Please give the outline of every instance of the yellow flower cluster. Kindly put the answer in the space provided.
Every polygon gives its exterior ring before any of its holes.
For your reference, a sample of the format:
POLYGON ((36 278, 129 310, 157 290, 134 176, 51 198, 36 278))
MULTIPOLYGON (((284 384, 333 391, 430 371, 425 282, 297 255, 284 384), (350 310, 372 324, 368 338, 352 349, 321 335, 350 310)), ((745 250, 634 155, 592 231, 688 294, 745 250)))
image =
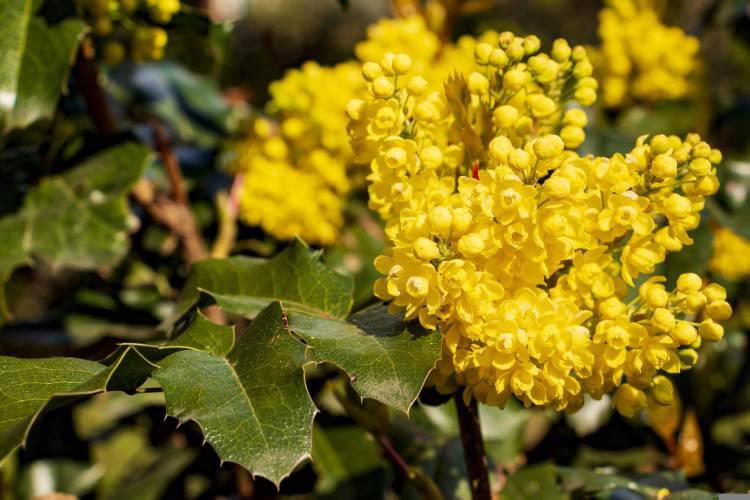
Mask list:
POLYGON ((238 156, 233 168, 245 177, 240 203, 240 216, 245 223, 260 226, 268 233, 280 239, 290 239, 298 235, 312 244, 328 245, 335 242, 343 222, 342 214, 345 197, 352 185, 346 171, 351 165, 352 155, 346 132, 346 116, 343 111, 349 99, 364 90, 358 65, 353 62, 343 63, 333 67, 324 67, 309 61, 299 69, 289 71, 284 78, 271 84, 270 93, 272 98, 267 107, 269 118, 259 117, 254 121, 252 134, 238 145, 238 156))
POLYGON ((713 253, 709 263, 709 268, 711 272, 719 274, 730 280, 737 281, 742 279, 750 275, 750 242, 728 228, 720 228, 714 233, 713 253))
POLYGON ((111 38, 104 42, 102 54, 105 64, 112 66, 119 64, 126 57, 126 51, 121 41, 124 33, 130 38, 130 57, 135 61, 157 60, 162 59, 167 42, 167 33, 160 25, 169 23, 181 8, 179 0, 101 0, 77 0, 78 7, 86 14, 93 29, 94 34, 103 39, 111 38), (128 30, 118 30, 123 33, 115 33, 115 27, 134 26, 132 33, 128 30), (143 17, 147 17, 152 24, 144 23, 143 17), (137 16, 139 10, 143 10, 145 16, 137 16))
MULTIPOLYGON (((445 77, 458 66, 450 61, 461 61, 467 70, 471 68, 471 55, 478 41, 469 37, 462 38, 457 45, 448 44, 441 49, 438 37, 428 29, 422 17, 383 20, 368 28, 368 38, 357 45, 354 50, 360 62, 348 61, 332 67, 325 67, 313 62, 305 63, 301 68, 288 71, 284 78, 270 84, 271 99, 266 108, 266 116, 257 119, 248 138, 239 144, 237 158, 232 167, 233 171, 245 175, 241 201, 241 217, 245 223, 260 226, 275 238, 288 239, 298 235, 313 244, 327 245, 335 242, 342 224, 345 195, 353 188, 362 187, 366 173, 360 157, 355 157, 348 142, 346 106, 352 98, 365 96, 366 90, 361 74, 360 63, 366 63, 365 71, 394 49, 407 53, 414 65, 430 77, 437 90, 445 77)), ((489 33, 482 38, 498 38, 496 34, 489 33)))
POLYGON ((676 373, 695 364, 700 339, 715 341, 724 333, 718 322, 732 314, 719 285, 704 286, 697 274, 682 275, 675 290, 667 291, 658 276, 638 288, 638 298, 626 304, 625 297, 639 275, 652 273, 666 255, 692 243, 687 231, 697 227, 705 198, 718 190, 715 166, 722 156, 693 133, 684 140, 674 136, 641 137, 629 153, 605 157, 581 157, 573 151, 585 140, 586 112, 570 104, 589 105, 595 101, 597 85, 585 50, 556 39, 549 54, 540 52, 541 43, 536 36, 519 37, 507 32, 497 35, 497 44, 475 43, 472 72, 450 76, 442 89, 412 70, 412 59, 406 54, 385 53, 380 61, 363 64, 368 94, 348 103, 349 132, 356 157, 370 162, 369 188, 370 206, 384 218, 392 248, 375 260, 376 269, 386 276, 375 283, 375 294, 425 327, 443 331, 443 355, 434 378, 440 390, 464 386, 464 397, 501 406, 513 395, 525 404, 573 410, 581 406, 585 392, 597 398, 618 388, 616 406, 627 415, 650 395, 664 403, 673 388, 663 373, 676 373))
POLYGON ((607 5, 600 13, 599 35, 602 45, 593 58, 602 87, 602 102, 605 107, 618 107, 629 101, 652 102, 679 99, 689 94, 693 86, 692 78, 699 64, 699 43, 696 37, 687 35, 681 28, 663 25, 652 0, 608 0, 607 5))

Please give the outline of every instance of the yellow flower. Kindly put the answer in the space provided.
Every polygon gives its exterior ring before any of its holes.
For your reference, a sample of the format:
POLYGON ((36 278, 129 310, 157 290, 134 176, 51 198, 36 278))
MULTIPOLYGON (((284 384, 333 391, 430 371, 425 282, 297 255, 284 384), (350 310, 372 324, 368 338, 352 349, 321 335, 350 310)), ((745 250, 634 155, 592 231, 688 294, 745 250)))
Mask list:
POLYGON ((709 269, 713 272, 721 275, 731 280, 736 281, 750 275, 750 242, 738 235, 728 228, 721 228, 715 231, 713 245, 713 251, 712 256, 709 262, 709 269))

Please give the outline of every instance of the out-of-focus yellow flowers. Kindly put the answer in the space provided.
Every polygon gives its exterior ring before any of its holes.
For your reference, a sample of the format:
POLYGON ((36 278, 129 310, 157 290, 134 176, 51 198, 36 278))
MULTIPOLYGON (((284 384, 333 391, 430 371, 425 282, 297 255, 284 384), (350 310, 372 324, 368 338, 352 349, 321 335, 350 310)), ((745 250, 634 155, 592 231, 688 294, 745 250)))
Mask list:
POLYGON ((681 28, 663 25, 659 17, 654 0, 608 0, 600 13, 599 35, 602 45, 593 52, 592 58, 597 69, 597 76, 602 86, 601 99, 604 107, 618 107, 629 102, 653 102, 679 99, 688 95, 694 88, 694 77, 699 64, 699 43, 697 38, 687 35, 681 28))
MULTIPOLYGON (((368 28, 368 38, 355 46, 358 62, 350 61, 328 68, 312 62, 291 71, 270 86, 271 99, 266 108, 266 116, 257 118, 248 137, 237 146, 237 159, 230 169, 244 175, 240 216, 247 224, 260 226, 275 238, 288 239, 298 235, 313 244, 326 245, 334 243, 344 220, 342 213, 346 196, 350 190, 364 185, 368 158, 352 151, 347 133, 347 114, 355 114, 357 103, 366 97, 365 76, 373 92, 386 97, 394 91, 394 75, 419 69, 421 75, 406 82, 411 93, 425 95, 440 89, 445 78, 455 70, 468 74, 473 68, 473 54, 478 44, 489 47, 485 40, 497 42, 499 34, 490 32, 477 39, 465 36, 456 44, 446 44, 441 48, 437 35, 430 31, 421 16, 383 20, 368 28), (297 173, 288 177, 268 173, 274 167, 287 172, 293 169, 297 173), (269 156, 268 149, 285 151, 283 155, 269 156)), ((395 130, 401 124, 390 124, 389 119, 399 114, 390 102, 380 110, 373 127, 382 131, 395 130)), ((586 114, 574 115, 566 129, 571 143, 581 144, 586 114)), ((426 98, 416 113, 423 118, 432 116, 439 111, 426 98)), ((539 113, 555 114, 548 101, 533 103, 539 113)), ((442 163, 443 152, 436 149, 431 162, 442 163)), ((504 116, 504 124, 511 126, 516 118, 504 116)))
POLYGON ((709 263, 709 269, 713 272, 721 275, 730 280, 738 281, 742 279, 750 274, 750 242, 727 228, 720 228, 715 231, 713 245, 713 253, 709 263))
POLYGON ((579 107, 594 103, 598 86, 585 49, 556 40, 549 53, 540 52, 540 39, 506 32, 473 44, 473 63, 462 62, 443 84, 432 67, 418 73, 419 66, 403 53, 386 53, 362 66, 368 92, 345 107, 350 120, 348 129, 356 159, 369 162, 369 205, 384 218, 391 249, 376 259, 375 266, 384 276, 375 283, 375 294, 407 317, 443 333, 443 354, 432 380, 440 390, 450 391, 462 385, 465 397, 501 407, 512 395, 526 405, 572 411, 581 406, 584 393, 597 398, 614 391, 614 404, 624 415, 632 415, 653 400, 665 406, 672 402, 673 388, 668 376, 694 366, 701 341, 718 341, 724 333, 720 323, 732 314, 720 285, 704 283, 696 274, 683 274, 673 290, 664 286, 665 277, 653 276, 635 289, 635 279, 652 273, 668 254, 693 243, 687 231, 697 228, 705 198, 718 190, 716 167, 722 155, 695 135, 640 137, 630 152, 609 157, 581 157, 574 151, 585 138, 586 113, 579 107))
POLYGON ((163 56, 167 41, 167 32, 158 25, 168 24, 181 9, 180 0, 77 0, 78 7, 87 16, 94 35, 103 41, 102 59, 105 64, 115 67, 128 55, 122 40, 127 37, 130 45, 130 57, 137 62, 152 60, 160 60, 163 56), (152 25, 144 22, 142 18, 133 16, 141 8, 152 25), (123 23, 124 18, 128 20, 127 29, 123 23))

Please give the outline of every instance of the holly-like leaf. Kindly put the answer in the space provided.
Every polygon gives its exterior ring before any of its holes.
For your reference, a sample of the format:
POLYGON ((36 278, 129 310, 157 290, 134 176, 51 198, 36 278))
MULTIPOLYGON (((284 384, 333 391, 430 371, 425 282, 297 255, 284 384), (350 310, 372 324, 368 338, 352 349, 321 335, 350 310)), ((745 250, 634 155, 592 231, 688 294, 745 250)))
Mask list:
POLYGON ((98 381, 107 368, 99 363, 73 358, 23 359, 0 357, 0 379, 3 385, 0 395, 0 461, 18 447, 24 444, 28 433, 35 420, 46 408, 53 407, 71 399, 98 392, 101 387, 98 381))
POLYGON ((440 354, 441 339, 439 333, 429 333, 413 323, 405 323, 400 315, 389 315, 386 307, 381 305, 367 309, 344 321, 352 302, 353 284, 351 278, 338 273, 321 262, 318 253, 312 252, 300 241, 295 241, 284 251, 270 260, 235 257, 230 259, 199 262, 187 282, 185 295, 178 306, 180 317, 197 303, 200 295, 217 304, 225 311, 252 319, 271 300, 278 300, 288 316, 290 328, 309 345, 309 356, 317 362, 334 364, 347 373, 361 397, 374 399, 404 412, 408 412, 440 354))
POLYGON ((346 317, 352 305, 353 281, 351 277, 338 273, 321 262, 319 252, 311 252, 307 246, 299 240, 295 240, 283 251, 269 260, 239 256, 226 259, 212 259, 196 263, 186 284, 177 308, 178 314, 182 315, 195 305, 202 291, 210 294, 216 302, 227 305, 227 309, 251 318, 273 301, 280 301, 286 311, 302 311, 342 319, 346 317))
POLYGON ((67 19, 54 26, 49 25, 34 13, 41 3, 37 0, 0 0, 0 30, 3 42, 0 46, 0 67, 4 68, 0 74, 0 126, 6 130, 27 126, 37 120, 51 118, 66 82, 69 69, 84 32, 85 25, 81 20, 67 19))
POLYGON ((305 361, 305 346, 292 336, 284 325, 282 308, 278 302, 273 302, 259 314, 247 330, 224 357, 203 351, 188 349, 171 354, 159 362, 160 368, 152 374, 164 390, 168 414, 182 421, 193 420, 199 424, 207 441, 213 446, 222 460, 240 464, 255 474, 268 478, 277 484, 302 461, 309 457, 312 444, 312 422, 316 411, 305 385, 303 367, 305 361))
MULTIPOLYGON (((7 242, 0 251, 0 285, 6 281, 14 269, 35 259, 43 259, 56 268, 67 268, 83 270, 111 267, 117 264, 129 249, 127 192, 142 174, 149 154, 147 149, 134 143, 128 143, 100 152, 64 174, 47 177, 26 196, 22 208, 16 213, 0 219, 0 231, 7 242)), ((0 286, 0 319, 9 317, 2 286, 0 286)))
POLYGON ((400 315, 390 315, 384 305, 375 305, 352 316, 348 322, 304 314, 289 312, 289 327, 303 338, 310 348, 310 356, 318 362, 333 363, 347 373, 355 390, 364 398, 370 398, 407 413, 421 391, 427 375, 440 355, 441 337, 438 333, 424 330, 415 323, 406 323, 400 315))

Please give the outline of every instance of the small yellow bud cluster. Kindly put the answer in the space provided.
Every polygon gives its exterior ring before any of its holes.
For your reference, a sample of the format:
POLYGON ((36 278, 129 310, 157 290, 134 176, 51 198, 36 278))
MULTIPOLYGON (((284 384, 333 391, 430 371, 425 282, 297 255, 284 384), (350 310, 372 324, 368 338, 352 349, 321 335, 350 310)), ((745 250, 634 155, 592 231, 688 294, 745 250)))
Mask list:
POLYGON ((714 232, 713 249, 712 257, 709 262, 709 268, 711 272, 721 275, 730 280, 738 281, 750 275, 750 242, 728 228, 719 228, 714 232))
POLYGON ((557 40, 549 54, 541 53, 539 38, 501 33, 494 44, 484 40, 473 45, 474 66, 450 74, 442 89, 400 55, 389 53, 363 66, 367 93, 348 105, 350 140, 357 159, 370 162, 369 203, 383 217, 392 247, 374 261, 383 277, 375 283, 375 296, 390 302, 390 308, 443 333, 443 354, 432 380, 443 391, 462 386, 464 396, 501 407, 512 395, 527 405, 576 410, 587 393, 598 398, 623 386, 615 401, 624 414, 651 395, 661 402, 669 401, 672 387, 665 375, 695 365, 697 342, 721 339, 720 322, 732 312, 717 284, 705 286, 696 275, 684 275, 671 293, 662 286, 663 278, 653 277, 640 290, 639 300, 628 304, 623 301, 638 274, 651 274, 666 255, 692 243, 687 232, 697 226, 705 197, 717 191, 715 166, 722 156, 693 133, 684 139, 659 135, 640 138, 631 152, 607 157, 581 157, 571 149, 582 141, 585 113, 569 104, 592 104, 597 94, 585 50, 557 40))
POLYGON ((652 102, 679 99, 689 94, 693 87, 692 79, 699 64, 698 54, 699 42, 695 37, 689 36, 680 28, 665 26, 660 20, 652 0, 607 0, 607 5, 600 13, 599 36, 602 42, 601 47, 594 54, 598 77, 602 84, 602 101, 606 107, 618 107, 630 101, 652 102))
POLYGON ((718 284, 705 285, 699 275, 688 273, 679 276, 674 290, 668 292, 664 285, 665 277, 654 276, 639 287, 638 297, 626 306, 615 297, 606 301, 619 303, 621 310, 616 316, 611 314, 612 306, 600 307, 600 315, 593 338, 593 350, 596 360, 592 374, 585 382, 587 391, 597 397, 616 388, 614 403, 622 414, 629 416, 646 407, 649 395, 657 404, 671 405, 673 392, 672 384, 664 374, 676 374, 695 365, 698 359, 697 350, 703 341, 716 342, 722 339, 724 331, 720 323, 731 316, 731 307, 726 301, 726 291, 718 284))
POLYGON ((167 41, 167 32, 158 25, 168 24, 181 8, 179 0, 112 0, 77 0, 78 7, 86 14, 93 32, 103 42, 102 57, 104 63, 110 66, 116 66, 126 57, 126 51, 122 40, 129 38, 131 58, 135 61, 158 60, 162 58, 167 41), (137 15, 140 8, 145 12, 143 16, 137 15), (125 26, 136 26, 131 30, 125 29, 125 26), (144 21, 144 17, 148 19, 152 24, 144 21))

